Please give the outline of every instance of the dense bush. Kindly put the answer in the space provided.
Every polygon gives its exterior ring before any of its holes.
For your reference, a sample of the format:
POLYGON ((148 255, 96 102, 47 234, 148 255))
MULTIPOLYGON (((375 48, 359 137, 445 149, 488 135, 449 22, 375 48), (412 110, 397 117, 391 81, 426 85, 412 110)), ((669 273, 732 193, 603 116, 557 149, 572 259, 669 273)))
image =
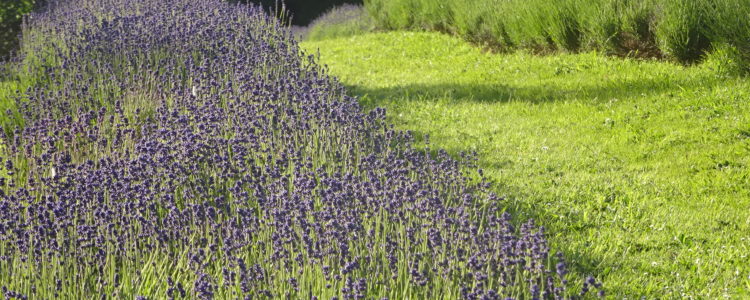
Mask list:
POLYGON ((454 32, 475 41, 489 44, 502 49, 530 48, 539 51, 561 50, 565 51, 600 50, 619 55, 656 56, 666 56, 686 64, 702 60, 713 47, 729 44, 741 55, 735 59, 746 62, 749 28, 747 23, 750 18, 750 4, 745 0, 714 0, 704 1, 682 0, 462 0, 441 1, 421 0, 366 0, 365 4, 380 26, 389 29, 427 29, 454 32))
POLYGON ((568 290, 565 263, 551 256, 542 229, 529 222, 515 229, 503 209, 503 200, 490 192, 481 171, 470 171, 474 160, 468 156, 455 160, 442 151, 416 151, 408 133, 395 131, 386 122, 383 108, 362 114, 360 105, 308 57, 303 57, 288 30, 255 6, 237 6, 218 1, 170 0, 80 0, 54 3, 46 11, 33 14, 24 30, 23 47, 16 63, 18 80, 30 88, 16 102, 26 125, 9 130, 1 155, 0 200, 0 285, 6 298, 67 299, 115 298, 120 299, 206 299, 269 298, 308 299, 339 297, 353 300, 376 297, 433 299, 448 298, 485 299, 577 296, 601 285, 592 278, 583 283, 583 292, 568 290))

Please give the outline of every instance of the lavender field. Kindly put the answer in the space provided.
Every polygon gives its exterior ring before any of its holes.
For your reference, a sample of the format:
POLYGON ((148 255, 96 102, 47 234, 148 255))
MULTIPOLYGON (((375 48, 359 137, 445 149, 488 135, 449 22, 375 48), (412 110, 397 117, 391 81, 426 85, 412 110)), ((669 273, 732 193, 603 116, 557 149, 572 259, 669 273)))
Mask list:
POLYGON ((5 299, 506 299, 574 298, 603 296, 602 284, 592 277, 584 282, 567 282, 565 258, 549 249, 543 229, 530 221, 516 225, 505 211, 504 199, 495 195, 471 154, 452 157, 442 150, 415 148, 410 132, 397 131, 385 121, 385 109, 364 110, 335 79, 299 48, 289 29, 258 7, 230 4, 216 0, 73 0, 51 2, 47 8, 26 17, 20 54, 8 64, 5 77, 20 89, 1 116, 0 161, 0 285, 5 299))

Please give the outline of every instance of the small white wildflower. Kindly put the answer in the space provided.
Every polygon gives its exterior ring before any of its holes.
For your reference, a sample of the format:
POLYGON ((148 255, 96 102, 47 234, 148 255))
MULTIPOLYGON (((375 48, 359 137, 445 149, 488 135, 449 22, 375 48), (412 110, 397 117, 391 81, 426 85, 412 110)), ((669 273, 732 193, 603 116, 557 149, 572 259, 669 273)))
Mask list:
POLYGON ((197 92, 198 94, 198 88, 195 86, 193 86, 192 89, 192 95, 193 97, 197 97, 198 96, 197 92))
POLYGON ((609 118, 606 118, 604 122, 605 127, 606 126, 613 127, 615 125, 615 121, 609 118))
POLYGON ((53 167, 51 167, 50 172, 50 177, 54 178, 56 175, 56 169, 53 167))

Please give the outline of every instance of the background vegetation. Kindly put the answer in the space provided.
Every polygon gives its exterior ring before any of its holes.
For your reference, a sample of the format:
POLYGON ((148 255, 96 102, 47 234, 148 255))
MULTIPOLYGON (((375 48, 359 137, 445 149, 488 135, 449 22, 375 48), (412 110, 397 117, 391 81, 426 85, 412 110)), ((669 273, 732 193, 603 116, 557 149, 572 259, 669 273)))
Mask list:
MULTIPOLYGON (((707 58, 715 60, 722 65, 722 71, 745 74, 750 71, 750 0, 715 0, 703 1, 681 0, 553 0, 455 0, 443 1, 421 0, 365 0, 365 4, 372 18, 356 18, 365 22, 348 28, 374 28, 375 24, 382 29, 421 29, 436 30, 458 34, 470 40, 503 50, 526 48, 541 52, 557 51, 572 52, 596 50, 615 55, 643 57, 667 57, 683 63, 693 63, 707 58)), ((46 1, 34 0, 8 0, 0 3, 0 57, 5 57, 16 47, 22 16, 46 1)), ((284 2, 294 25, 305 26, 332 7, 346 3, 361 4, 363 0, 329 0, 313 1, 289 0, 284 2)), ((272 9, 279 4, 280 0, 229 0, 235 2, 255 2, 272 9)), ((313 39, 321 38, 322 33, 311 34, 313 39)), ((340 36, 344 27, 339 25, 340 36)))
POLYGON ((705 59, 710 51, 718 51, 733 72, 748 72, 749 68, 750 38, 750 0, 714 0, 704 1, 682 0, 455 0, 442 1, 422 0, 366 0, 365 5, 380 27, 387 29, 424 29, 455 33, 474 42, 485 44, 495 49, 508 50, 525 48, 544 53, 552 51, 575 52, 594 50, 616 55, 643 57, 665 57, 684 63, 693 63, 705 59))
POLYGON ((27 0, 5 0, 0 2, 0 62, 9 55, 11 51, 17 47, 22 18, 23 15, 29 13, 36 5, 40 5, 43 1, 27 0))

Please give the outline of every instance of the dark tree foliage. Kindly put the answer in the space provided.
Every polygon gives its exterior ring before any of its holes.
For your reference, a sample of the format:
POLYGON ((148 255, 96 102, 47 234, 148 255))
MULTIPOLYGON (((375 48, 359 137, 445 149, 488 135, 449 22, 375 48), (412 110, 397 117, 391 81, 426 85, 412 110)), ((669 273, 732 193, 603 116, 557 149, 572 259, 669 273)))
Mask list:
POLYGON ((7 57, 18 44, 18 36, 20 32, 23 14, 24 15, 41 6, 47 1, 44 0, 0 0, 0 61, 7 57))

